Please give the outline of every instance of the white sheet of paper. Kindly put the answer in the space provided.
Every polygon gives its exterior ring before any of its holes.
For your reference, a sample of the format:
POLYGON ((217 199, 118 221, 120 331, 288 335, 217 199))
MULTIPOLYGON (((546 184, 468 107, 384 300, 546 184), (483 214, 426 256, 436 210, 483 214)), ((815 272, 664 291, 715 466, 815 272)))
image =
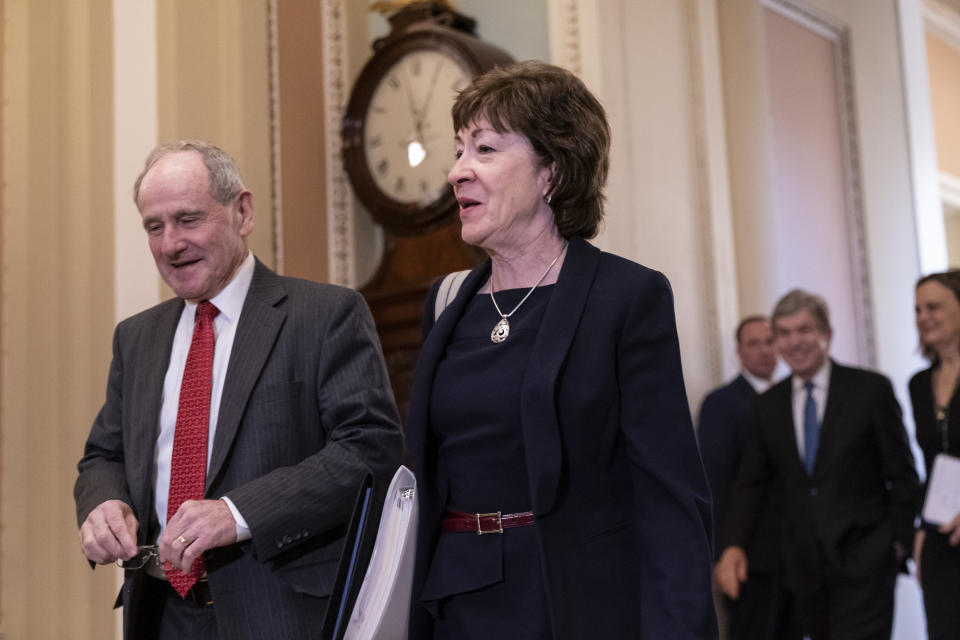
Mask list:
POLYGON ((955 457, 941 453, 936 456, 928 482, 927 494, 923 510, 923 519, 933 524, 940 525, 953 519, 960 511, 960 458, 955 457))

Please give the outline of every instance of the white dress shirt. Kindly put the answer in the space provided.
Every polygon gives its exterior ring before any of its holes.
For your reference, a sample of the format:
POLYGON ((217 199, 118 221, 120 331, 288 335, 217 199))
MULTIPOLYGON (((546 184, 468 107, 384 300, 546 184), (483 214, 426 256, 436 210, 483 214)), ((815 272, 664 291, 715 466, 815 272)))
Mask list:
MULTIPOLYGON (((170 476, 171 460, 181 384, 194 329, 197 304, 187 302, 184 307, 173 340, 169 365, 165 376, 155 457, 155 510, 160 526, 161 535, 166 523, 170 476)), ((219 311, 214 320, 215 341, 207 454, 208 469, 211 458, 221 398, 230 355, 241 311, 253 277, 255 262, 252 252, 248 255, 226 287, 210 301, 219 311)), ((223 498, 237 523, 237 540, 249 539, 251 534, 246 522, 228 498, 223 498)))
MULTIPOLYGON (((805 459, 804 410, 807 392, 805 386, 806 381, 798 376, 793 375, 791 379, 792 383, 792 398, 794 425, 800 461, 805 459)), ((812 393, 816 406, 818 423, 822 424, 826 403, 832 366, 830 359, 826 358, 824 363, 810 380, 814 385, 812 393)))
POLYGON ((771 380, 767 380, 754 375, 745 369, 742 369, 741 373, 757 394, 761 394, 768 390, 772 384, 771 380))

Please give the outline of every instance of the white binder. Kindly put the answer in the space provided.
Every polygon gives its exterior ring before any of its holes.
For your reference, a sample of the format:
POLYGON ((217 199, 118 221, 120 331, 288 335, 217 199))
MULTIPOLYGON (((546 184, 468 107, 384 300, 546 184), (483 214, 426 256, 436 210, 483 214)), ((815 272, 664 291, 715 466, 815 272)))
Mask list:
POLYGON ((395 474, 386 494, 374 548, 344 636, 344 640, 406 640, 409 615, 415 552, 418 508, 415 477, 409 469, 401 465, 395 474))

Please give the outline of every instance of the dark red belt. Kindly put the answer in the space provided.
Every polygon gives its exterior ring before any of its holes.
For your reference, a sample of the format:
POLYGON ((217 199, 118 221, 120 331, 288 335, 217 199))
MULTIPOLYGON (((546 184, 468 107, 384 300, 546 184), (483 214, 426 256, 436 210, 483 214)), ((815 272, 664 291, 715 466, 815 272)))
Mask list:
POLYGON ((448 510, 440 523, 443 532, 472 532, 478 535, 497 533, 502 534, 504 529, 533 525, 535 521, 534 513, 530 511, 510 514, 504 514, 500 512, 484 513, 467 513, 448 510))

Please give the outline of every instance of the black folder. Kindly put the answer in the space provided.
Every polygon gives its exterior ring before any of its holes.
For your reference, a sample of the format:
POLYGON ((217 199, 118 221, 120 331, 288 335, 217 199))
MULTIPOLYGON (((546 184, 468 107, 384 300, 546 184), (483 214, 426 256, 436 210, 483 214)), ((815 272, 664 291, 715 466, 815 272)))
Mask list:
POLYGON ((361 483, 348 527, 336 577, 321 632, 321 637, 327 640, 342 640, 365 576, 375 543, 387 487, 375 482, 372 474, 368 474, 361 483))

